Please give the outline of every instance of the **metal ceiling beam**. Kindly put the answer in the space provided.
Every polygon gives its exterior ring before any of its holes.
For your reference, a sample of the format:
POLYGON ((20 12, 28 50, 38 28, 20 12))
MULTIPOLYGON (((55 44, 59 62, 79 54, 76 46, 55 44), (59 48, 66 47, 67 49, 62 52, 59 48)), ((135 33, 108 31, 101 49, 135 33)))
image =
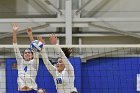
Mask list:
POLYGON ((130 32, 124 31, 117 29, 105 26, 98 25, 91 23, 89 25, 99 28, 108 30, 108 31, 120 34, 127 36, 131 36, 136 38, 140 38, 140 35, 130 32))
MULTIPOLYGON (((26 2, 31 4, 34 8, 38 10, 38 8, 41 8, 44 12, 49 13, 48 8, 45 6, 47 5, 45 5, 39 0, 33 0, 32 2, 25 0, 26 2), (34 3, 39 7, 35 7, 33 3, 34 3)), ((40 12, 40 11, 39 10, 39 12, 40 12)))
POLYGON ((123 18, 122 16, 122 18, 118 17, 119 18, 115 18, 111 17, 113 18, 109 17, 111 18, 73 18, 73 22, 140 22, 140 17, 127 17, 123 18))
POLYGON ((65 42, 67 45, 72 45, 72 1, 70 0, 66 0, 65 5, 65 15, 66 13, 65 18, 66 19, 65 26, 65 39, 66 37, 65 42))
MULTIPOLYGON (((17 19, 19 18, 15 18, 13 19, 0 19, 0 23, 9 23, 9 24, 14 22, 25 23, 47 23, 51 25, 49 26, 56 27, 65 27, 65 19, 59 18, 21 18, 17 19)), ((75 27, 81 27, 81 25, 84 27, 91 27, 88 24, 88 23, 93 22, 131 22, 129 21, 136 22, 140 22, 140 17, 136 18, 135 17, 133 18, 74 18, 72 21, 72 26, 75 27)), ((112 32, 117 33, 124 35, 132 36, 133 37, 140 38, 140 35, 133 33, 119 30, 114 28, 103 26, 98 25, 94 24, 89 24, 91 25, 95 27, 96 27, 108 30, 112 32)), ((7 36, 10 36, 11 33, 5 33, 7 34, 0 35, 0 38, 3 38, 7 36)), ((37 27, 38 29, 38 26, 37 27)))
POLYGON ((80 12, 81 11, 93 0, 90 0, 88 1, 75 12, 77 16, 80 12))
MULTIPOLYGON (((99 34, 92 33, 88 33, 86 34, 82 33, 80 34, 72 34, 72 37, 94 37, 98 36, 98 37, 111 36, 117 36, 115 37, 119 36, 123 36, 122 35, 114 34, 103 34, 97 33, 99 34)), ((35 38, 37 35, 40 35, 44 37, 49 37, 49 33, 51 33, 50 31, 47 35, 47 33, 45 34, 38 33, 40 34, 38 34, 34 33, 35 38)), ((65 34, 59 34, 55 33, 57 37, 65 37, 65 34)), ((27 37, 27 35, 20 35, 17 37, 27 37)))
POLYGON ((102 0, 101 2, 97 4, 93 9, 92 7, 91 11, 89 10, 90 11, 85 14, 83 15, 86 15, 82 17, 91 17, 95 15, 103 8, 112 0, 102 0))
MULTIPOLYGON (((43 24, 45 25, 34 26, 36 27, 31 27, 33 31, 34 30, 35 30, 47 27, 50 25, 48 24, 43 24)), ((12 36, 12 32, 8 32, 10 33, 1 34, 0 37, 0 39, 7 37, 8 37, 12 36)), ((26 33, 26 30, 28 29, 22 29, 24 30, 20 30, 16 33, 19 34, 26 33)))
MULTIPOLYGON (((63 18, 7 18, 9 19, 5 18, 0 18, 0 23, 11 23, 15 22, 28 23, 37 23, 41 22, 50 23, 65 23, 65 19, 63 18)), ((88 22, 86 23, 91 22, 140 22, 140 17, 130 17, 132 18, 128 17, 124 17, 126 18, 73 18, 72 22, 74 23, 78 23, 79 21, 79 23, 84 22, 82 23, 88 22)))
MULTIPOLYGON (((45 22, 50 23, 58 23, 63 22, 64 24, 65 20, 64 18, 7 18, 9 19, 5 18, 0 18, 0 23, 9 23, 13 22, 28 23, 36 23, 43 22, 47 23, 45 22)), ((78 23, 83 22, 83 23, 86 22, 140 22, 140 17, 130 17, 132 18, 128 17, 124 17, 126 18, 73 18, 72 22, 80 22, 78 23)))
POLYGON ((7 18, 9 19, 5 18, 1 18, 0 21, 0 23, 12 23, 16 22, 17 24, 17 22, 22 23, 37 23, 41 22, 50 23, 64 23, 65 21, 65 19, 59 18, 7 18))
MULTIPOLYGON (((64 23, 49 23, 50 26, 48 27, 66 27, 66 24, 64 23)), ((89 27, 88 24, 89 23, 74 23, 73 22, 72 27, 89 27)))
POLYGON ((35 3, 39 5, 37 6, 41 6, 40 7, 44 9, 42 10, 44 10, 48 12, 49 12, 49 14, 55 14, 55 13, 53 9, 52 11, 42 0, 34 0, 35 3), (54 13, 53 13, 53 12, 54 12, 54 13))
POLYGON ((59 9, 53 4, 48 0, 45 0, 45 2, 49 5, 50 5, 59 13, 60 13, 61 16, 63 14, 61 10, 59 9))

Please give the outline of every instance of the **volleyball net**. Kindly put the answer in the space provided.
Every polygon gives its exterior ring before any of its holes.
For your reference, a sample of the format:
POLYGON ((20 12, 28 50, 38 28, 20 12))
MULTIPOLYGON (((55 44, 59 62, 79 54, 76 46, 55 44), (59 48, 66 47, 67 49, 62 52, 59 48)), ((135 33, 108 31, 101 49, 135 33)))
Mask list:
MULTIPOLYGON (((78 90, 79 93, 137 93, 140 89, 140 45, 138 44, 132 44, 130 45, 60 45, 61 48, 69 48, 73 51, 72 52, 69 59, 73 66, 74 66, 75 74, 75 85, 78 90)), ((1 93, 3 93, 3 91, 6 91, 6 93, 16 93, 17 89, 17 67, 15 58, 15 54, 13 50, 13 46, 12 45, 6 46, 8 45, 2 45, 0 47, 1 63, 1 67, 3 63, 4 65, 1 69, 1 71, 5 71, 5 74, 2 73, 0 77, 1 79, 0 84, 0 89, 1 93)), ((44 89, 49 93, 56 93, 56 90, 52 76, 50 74, 46 68, 42 60, 40 58, 40 62, 37 75, 36 80, 37 83, 39 88, 43 88, 44 89)), ((46 45, 45 47, 50 61, 51 59, 52 63, 56 61, 57 56, 58 56, 53 47, 55 47, 52 45, 46 45)), ((29 45, 19 45, 20 50, 23 51, 24 49, 29 47, 29 45)))

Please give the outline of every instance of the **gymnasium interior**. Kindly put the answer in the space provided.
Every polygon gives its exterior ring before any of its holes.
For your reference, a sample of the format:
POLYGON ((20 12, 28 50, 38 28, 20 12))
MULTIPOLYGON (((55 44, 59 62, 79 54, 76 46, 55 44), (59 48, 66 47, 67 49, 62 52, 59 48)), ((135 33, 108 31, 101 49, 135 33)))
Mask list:
MULTIPOLYGON (((0 93, 16 93, 17 89, 17 74, 15 54, 14 52, 12 40, 12 23, 18 24, 19 30, 17 34, 18 44, 22 52, 24 48, 30 47, 30 41, 26 31, 28 27, 32 27, 34 39, 36 39, 38 35, 42 36, 45 40, 46 44, 45 46, 48 53, 49 58, 53 63, 57 55, 50 46, 49 38, 50 34, 54 33, 57 37, 57 41, 59 45, 63 48, 72 48, 72 53, 69 59, 74 67, 75 73, 75 86, 79 93, 140 93, 140 38, 140 0, 0 0, 0 93)), ((43 63, 42 59, 40 58, 38 73, 36 79, 39 88, 45 89, 47 93, 56 93, 55 85, 52 77, 48 71, 43 63)))

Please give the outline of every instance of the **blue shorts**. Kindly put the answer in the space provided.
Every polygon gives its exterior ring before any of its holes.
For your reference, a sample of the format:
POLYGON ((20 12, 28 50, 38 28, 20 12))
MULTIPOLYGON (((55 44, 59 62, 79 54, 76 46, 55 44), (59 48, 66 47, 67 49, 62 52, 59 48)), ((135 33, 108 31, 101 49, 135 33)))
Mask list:
POLYGON ((37 91, 35 90, 32 90, 28 91, 18 91, 18 93, 37 93, 37 91))

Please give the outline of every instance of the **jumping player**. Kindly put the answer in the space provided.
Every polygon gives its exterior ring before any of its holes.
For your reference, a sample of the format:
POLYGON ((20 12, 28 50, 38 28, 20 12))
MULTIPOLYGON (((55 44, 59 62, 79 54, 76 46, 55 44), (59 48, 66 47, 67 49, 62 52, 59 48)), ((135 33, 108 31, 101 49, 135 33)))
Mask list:
MULTIPOLYGON (((52 45, 56 45, 55 50, 60 53, 61 56, 57 58, 57 63, 54 67, 48 59, 48 56, 46 52, 45 48, 43 48, 40 54, 42 55, 42 59, 43 59, 45 65, 49 71, 52 75, 55 82, 56 87, 57 91, 57 93, 77 93, 77 89, 74 86, 75 75, 74 74, 74 69, 72 65, 67 58, 61 48, 57 45, 56 46, 57 41, 57 37, 54 34, 50 35, 50 42, 52 45)), ((40 35, 39 40, 43 42, 43 40, 41 36, 40 35)))
MULTIPOLYGON (((17 78, 18 86, 18 93, 37 93, 37 85, 35 81, 38 69, 39 59, 38 53, 33 53, 30 48, 25 49, 23 53, 23 56, 21 56, 21 54, 17 45, 17 31, 19 28, 17 24, 13 24, 13 42, 14 50, 17 62, 18 72, 18 80, 17 78)), ((31 36, 29 36, 32 35, 32 33, 30 34, 30 31, 29 31, 31 29, 28 29, 27 32, 29 37, 33 37, 31 36), (29 32, 28 34, 28 30, 29 32)), ((31 42, 33 39, 34 38, 30 38, 31 42)))

